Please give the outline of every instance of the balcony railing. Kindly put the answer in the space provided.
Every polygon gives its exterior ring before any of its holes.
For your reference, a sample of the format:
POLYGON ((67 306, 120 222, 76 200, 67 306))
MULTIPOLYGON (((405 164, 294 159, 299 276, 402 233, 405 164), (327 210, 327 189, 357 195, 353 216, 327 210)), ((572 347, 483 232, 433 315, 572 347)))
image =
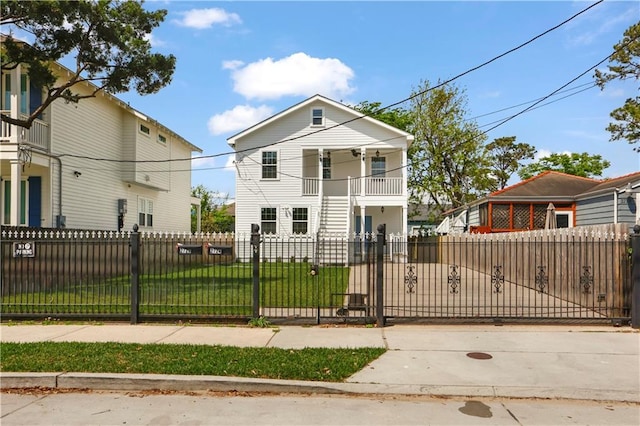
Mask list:
POLYGON ((319 191, 319 179, 315 178, 304 178, 302 181, 302 195, 318 195, 319 191))
MULTIPOLYGON (((13 126, 3 120, 0 123, 0 142, 17 143, 25 143, 42 149, 48 151, 50 146, 49 141, 49 124, 43 121, 36 119, 32 124, 31 128, 28 129, 16 126, 13 126)), ((7 110, 2 110, 1 113, 8 116, 11 112, 7 110)), ((22 120, 28 117, 21 115, 22 120)))
POLYGON ((381 178, 375 177, 367 177, 365 183, 365 195, 402 195, 403 191, 402 178, 400 177, 381 178))
MULTIPOLYGON (((390 177, 386 178, 370 177, 365 178, 351 177, 348 181, 350 195, 355 196, 390 196, 403 195, 403 181, 401 177, 390 177), (365 191, 362 195, 362 181, 365 181, 365 191)), ((320 182, 319 178, 304 178, 302 181, 302 195, 318 195, 320 182)))

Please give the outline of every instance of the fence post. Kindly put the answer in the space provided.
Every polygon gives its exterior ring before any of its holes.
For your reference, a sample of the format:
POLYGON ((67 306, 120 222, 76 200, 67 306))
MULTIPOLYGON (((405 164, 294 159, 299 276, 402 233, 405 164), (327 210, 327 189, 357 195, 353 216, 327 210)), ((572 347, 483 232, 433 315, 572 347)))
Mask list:
POLYGON ((631 245, 632 255, 631 262, 632 266, 631 281, 632 294, 631 311, 631 324, 632 328, 636 329, 640 328, 640 225, 636 225, 632 228, 634 232, 631 236, 631 245))
POLYGON ((384 276, 384 266, 383 262, 384 258, 384 251, 386 232, 386 224, 380 224, 377 228, 376 251, 376 281, 375 285, 376 291, 376 323, 378 327, 385 327, 384 306, 384 288, 383 284, 384 276))
POLYGON ((140 263, 140 234, 138 231, 139 227, 135 223, 130 238, 130 254, 131 276, 131 315, 130 324, 137 324, 139 321, 139 285, 140 263))
POLYGON ((259 317, 260 309, 260 302, 259 298, 260 294, 259 288, 260 282, 259 283, 260 261, 260 232, 259 234, 260 227, 256 224, 251 224, 251 238, 250 243, 252 247, 253 259, 252 257, 253 269, 253 286, 252 309, 253 318, 257 319, 259 317))

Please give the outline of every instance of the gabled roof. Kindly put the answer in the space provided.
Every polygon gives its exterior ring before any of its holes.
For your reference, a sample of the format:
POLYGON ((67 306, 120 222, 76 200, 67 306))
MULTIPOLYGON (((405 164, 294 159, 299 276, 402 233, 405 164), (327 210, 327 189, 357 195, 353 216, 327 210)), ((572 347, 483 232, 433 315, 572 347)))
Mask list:
POLYGON ((489 195, 489 198, 536 197, 574 197, 596 186, 600 181, 593 179, 572 175, 554 171, 546 171, 542 173, 518 183, 500 190, 494 192, 489 195))
POLYGON ((353 121, 361 119, 385 128, 406 137, 410 144, 414 139, 413 135, 368 116, 364 115, 360 112, 343 104, 318 94, 313 96, 278 113, 238 133, 227 138, 228 145, 234 146, 237 140, 274 122, 288 115, 306 107, 313 102, 319 101, 350 114, 354 117, 353 121))
POLYGON ((636 186, 640 186, 640 172, 633 173, 622 176, 615 178, 605 180, 598 184, 594 186, 580 196, 596 193, 603 191, 614 189, 620 190, 624 188, 628 185, 630 185, 635 188, 636 186))

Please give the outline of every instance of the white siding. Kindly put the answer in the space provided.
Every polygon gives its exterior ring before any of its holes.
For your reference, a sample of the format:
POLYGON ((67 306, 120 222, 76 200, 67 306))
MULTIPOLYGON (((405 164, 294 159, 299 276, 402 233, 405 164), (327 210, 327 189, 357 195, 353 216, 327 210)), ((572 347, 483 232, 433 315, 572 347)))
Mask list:
MULTIPOLYGON (((286 207, 309 207, 310 232, 321 202, 318 196, 302 196, 302 176, 319 176, 312 170, 318 166, 318 158, 303 160, 303 154, 310 155, 320 148, 331 153, 333 182, 327 182, 326 195, 334 195, 335 187, 341 186, 346 197, 347 176, 360 176, 360 146, 367 149, 366 171, 370 174, 370 158, 375 155, 375 151, 385 149, 393 151, 386 155, 388 165, 392 160, 401 163, 402 149, 406 149, 406 137, 383 126, 364 120, 357 120, 332 128, 332 126, 352 120, 354 115, 321 101, 316 101, 302 108, 294 109, 273 122, 248 133, 236 141, 235 149, 239 151, 236 155, 236 232, 250 232, 251 223, 260 223, 260 207, 276 207, 278 215, 278 233, 289 233, 291 229, 291 218, 285 215, 286 207), (264 181, 261 176, 262 151, 276 151, 278 155, 278 179, 264 181), (325 112, 325 131, 318 132, 319 128, 310 126, 311 118, 310 110, 315 107, 323 107, 325 112), (357 149, 358 157, 354 159, 350 149, 357 149)), ((387 173, 388 177, 402 177, 402 170, 395 166, 396 170, 387 173)), ((388 218, 397 228, 401 229, 402 219, 388 218)), ((406 198, 398 204, 406 206, 406 198)))
MULTIPOLYGON (((74 228, 116 230, 118 225, 118 199, 127 199, 128 211, 124 219, 124 230, 130 230, 138 220, 138 197, 144 197, 154 202, 154 230, 188 232, 190 228, 190 161, 138 164, 122 162, 109 162, 69 157, 64 154, 72 154, 104 159, 123 160, 160 160, 186 158, 191 158, 191 148, 179 139, 163 133, 167 139, 166 144, 158 143, 156 126, 150 123, 146 125, 152 130, 150 136, 141 137, 138 131, 139 121, 132 112, 119 105, 109 97, 100 95, 96 98, 82 100, 77 104, 70 104, 60 101, 54 102, 51 107, 51 130, 52 152, 62 157, 62 213, 66 218, 66 228, 74 228), (82 174, 76 178, 73 171, 77 171, 82 174), (137 174, 131 173, 136 168, 137 174)), ((57 169, 53 166, 51 176, 53 216, 58 215, 57 186, 57 169)), ((51 219, 55 227, 55 216, 51 219)))

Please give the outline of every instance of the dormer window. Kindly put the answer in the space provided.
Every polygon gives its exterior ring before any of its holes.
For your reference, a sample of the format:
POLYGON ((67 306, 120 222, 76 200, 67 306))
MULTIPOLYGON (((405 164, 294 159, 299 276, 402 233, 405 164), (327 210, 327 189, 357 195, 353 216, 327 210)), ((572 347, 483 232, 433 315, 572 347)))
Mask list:
POLYGON ((140 124, 139 128, 140 132, 146 135, 150 135, 150 128, 142 124, 140 124))
POLYGON ((324 118, 324 109, 322 108, 313 108, 311 113, 312 117, 311 116, 312 120, 311 122, 312 126, 323 126, 325 125, 324 118))

